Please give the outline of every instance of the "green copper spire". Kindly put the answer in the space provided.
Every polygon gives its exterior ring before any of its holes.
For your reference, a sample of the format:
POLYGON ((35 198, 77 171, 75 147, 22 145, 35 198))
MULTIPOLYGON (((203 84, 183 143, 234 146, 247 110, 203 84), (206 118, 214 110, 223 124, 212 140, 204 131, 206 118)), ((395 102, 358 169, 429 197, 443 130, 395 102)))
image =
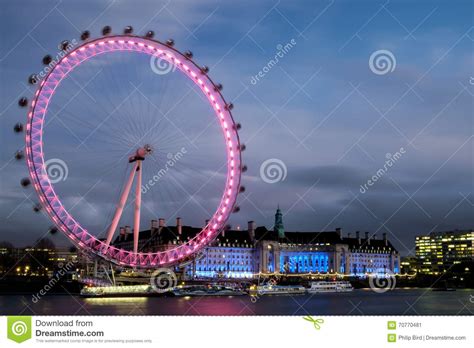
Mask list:
POLYGON ((280 209, 279 205, 278 204, 277 210, 275 216, 274 231, 278 233, 278 237, 281 238, 285 238, 285 235, 283 221, 283 216, 280 209))

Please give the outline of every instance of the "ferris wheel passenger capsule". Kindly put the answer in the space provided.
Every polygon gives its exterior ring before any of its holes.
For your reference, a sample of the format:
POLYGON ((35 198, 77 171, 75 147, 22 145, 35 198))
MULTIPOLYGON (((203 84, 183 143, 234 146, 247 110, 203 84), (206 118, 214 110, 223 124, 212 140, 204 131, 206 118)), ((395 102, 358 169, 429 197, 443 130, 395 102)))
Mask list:
POLYGON ((103 26, 102 33, 105 36, 110 34, 112 30, 113 29, 109 26, 105 26, 104 28, 103 26))
POLYGON ((189 59, 193 58, 193 54, 192 51, 187 50, 187 51, 184 52, 184 56, 189 59))
POLYGON ((147 34, 146 32, 145 37, 149 38, 153 38, 154 36, 154 31, 150 30, 151 31, 147 31, 147 34))
POLYGON ((28 99, 25 97, 21 97, 18 102, 19 106, 22 107, 26 107, 28 104, 28 99))
POLYGON ((175 42, 173 39, 169 39, 166 41, 166 45, 172 47, 174 46, 175 42))
POLYGON ((42 206, 38 203, 33 206, 33 211, 37 213, 41 211, 42 210, 42 206))
POLYGON ((71 45, 69 41, 68 40, 64 40, 59 44, 58 48, 63 51, 67 51, 68 49, 71 45))
POLYGON ((124 29, 124 34, 131 34, 133 31, 133 27, 131 26, 126 26, 124 29))
POLYGON ((234 106, 233 103, 229 103, 224 107, 228 110, 232 110, 234 106))
POLYGON ((82 41, 84 41, 90 38, 90 32, 87 30, 86 30, 81 33, 81 37, 80 37, 82 41))
POLYGON ((204 66, 200 68, 201 72, 201 73, 206 74, 209 72, 209 68, 208 66, 204 66))
POLYGON ((15 152, 15 158, 16 160, 20 160, 23 159, 24 155, 24 152, 21 150, 19 150, 15 152))
POLYGON ((24 128, 22 123, 16 123, 14 126, 14 132, 16 133, 20 133, 22 132, 24 128))
POLYGON ((51 55, 45 55, 42 60, 42 62, 44 65, 48 65, 52 62, 52 58, 51 55))
POLYGON ((245 166, 242 166, 241 170, 242 172, 246 172, 248 169, 247 165, 243 165, 245 166))
POLYGON ((21 186, 24 187, 28 187, 30 184, 31 183, 29 178, 25 177, 24 179, 23 177, 20 181, 21 186))
POLYGON ((221 91, 223 89, 223 85, 219 83, 217 84, 216 84, 214 89, 216 90, 214 91, 221 91))
POLYGON ((36 84, 38 82, 38 78, 36 74, 31 74, 28 79, 28 83, 32 85, 36 84))

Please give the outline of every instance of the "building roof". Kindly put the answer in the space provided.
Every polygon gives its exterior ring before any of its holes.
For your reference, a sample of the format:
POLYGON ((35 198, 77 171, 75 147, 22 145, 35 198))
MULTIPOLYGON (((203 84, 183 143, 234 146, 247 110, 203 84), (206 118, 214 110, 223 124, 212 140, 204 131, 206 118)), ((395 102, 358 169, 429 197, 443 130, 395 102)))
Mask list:
POLYGON ((384 239, 377 239, 371 238, 369 243, 366 238, 360 238, 360 244, 358 239, 356 238, 345 237, 341 240, 343 244, 348 244, 350 249, 364 249, 372 247, 376 248, 380 248, 387 247, 391 250, 396 251, 395 247, 393 246, 389 240, 388 239, 386 244, 384 239))
POLYGON ((436 236, 455 235, 460 235, 470 233, 474 233, 474 229, 469 229, 461 230, 455 229, 457 230, 432 232, 427 235, 421 235, 424 236, 436 236))
POLYGON ((324 243, 328 243, 332 244, 341 243, 341 239, 336 231, 314 232, 291 232, 285 231, 285 238, 279 238, 277 232, 264 229, 257 231, 256 229, 256 240, 269 240, 282 242, 290 244, 307 244, 324 243))
MULTIPOLYGON (((161 229, 160 233, 157 233, 158 229, 153 229, 153 232, 151 229, 140 231, 139 238, 141 241, 146 240, 150 240, 153 235, 159 240, 160 244, 165 244, 169 242, 177 239, 178 236, 180 240, 185 240, 193 238, 193 237, 202 230, 199 228, 188 226, 182 226, 182 231, 181 235, 179 234, 176 226, 166 226, 161 229)), ((133 242, 133 233, 126 233, 123 240, 120 240, 120 235, 115 238, 114 244, 120 241, 125 242, 133 242)))
MULTIPOLYGON (((265 226, 260 226, 255 229, 255 241, 272 241, 290 244, 328 244, 332 245, 339 244, 347 244, 351 250, 389 247, 388 250, 396 250, 388 239, 385 245, 385 240, 371 238, 369 243, 366 238, 361 238, 341 237, 343 233, 339 230, 319 232, 289 232, 285 231, 285 238, 278 238, 278 232, 272 230, 268 230, 265 226)), ((180 235, 176 226, 164 226, 158 234, 158 229, 141 231, 139 235, 140 241, 146 245, 146 241, 149 240, 159 244, 166 244, 175 242, 184 241, 191 239, 201 231, 201 228, 188 226, 183 226, 180 235)), ((248 230, 234 230, 230 229, 220 234, 216 239, 216 244, 223 243, 230 243, 238 245, 246 244, 249 245, 253 244, 248 230)), ((133 244, 133 233, 127 233, 122 241, 118 235, 113 244, 117 244, 129 242, 133 244)))

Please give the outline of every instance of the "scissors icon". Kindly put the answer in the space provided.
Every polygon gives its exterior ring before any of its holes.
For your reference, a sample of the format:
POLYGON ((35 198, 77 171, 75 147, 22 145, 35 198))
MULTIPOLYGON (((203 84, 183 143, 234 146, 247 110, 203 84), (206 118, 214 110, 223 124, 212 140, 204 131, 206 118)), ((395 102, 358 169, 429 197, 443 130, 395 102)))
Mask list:
POLYGON ((310 316, 303 317, 304 321, 305 320, 313 323, 314 327, 316 330, 320 330, 321 326, 322 325, 319 325, 324 323, 324 320, 322 319, 315 319, 310 316))

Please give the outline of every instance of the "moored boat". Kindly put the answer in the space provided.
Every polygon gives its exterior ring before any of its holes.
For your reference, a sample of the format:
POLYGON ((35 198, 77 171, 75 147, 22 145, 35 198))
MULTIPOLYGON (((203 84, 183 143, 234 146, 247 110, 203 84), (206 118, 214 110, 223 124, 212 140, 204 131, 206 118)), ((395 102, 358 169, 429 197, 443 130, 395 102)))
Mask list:
POLYGON ((262 295, 294 295, 303 294, 307 291, 303 286, 297 285, 265 285, 255 286, 250 287, 249 292, 251 296, 262 295))
POLYGON ((97 298, 106 297, 143 297, 156 296, 163 295, 163 293, 159 293, 155 291, 151 285, 125 285, 121 286, 86 286, 80 291, 80 295, 83 297, 97 298))
POLYGON ((348 292, 353 291, 353 287, 349 281, 315 281, 317 282, 312 282, 310 288, 306 289, 308 293, 325 293, 344 292, 348 292))
POLYGON ((236 296, 245 295, 245 292, 238 288, 222 285, 216 285, 213 284, 209 285, 198 285, 178 286, 171 290, 171 293, 175 296, 181 297, 186 296, 236 296))

